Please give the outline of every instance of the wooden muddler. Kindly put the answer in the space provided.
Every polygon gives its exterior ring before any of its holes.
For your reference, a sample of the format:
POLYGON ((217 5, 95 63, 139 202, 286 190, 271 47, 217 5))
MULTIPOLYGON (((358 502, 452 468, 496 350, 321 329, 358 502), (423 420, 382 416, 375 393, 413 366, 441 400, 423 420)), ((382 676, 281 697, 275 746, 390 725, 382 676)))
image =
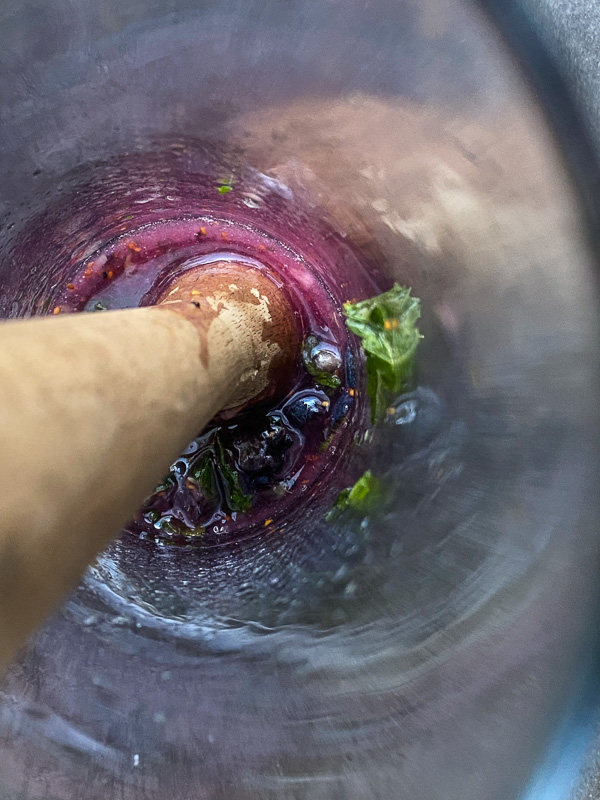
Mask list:
POLYGON ((276 390, 296 353, 297 333, 294 314, 273 283, 257 269, 221 263, 202 273, 187 272, 157 306, 89 314, 69 314, 0 323, 0 665, 8 662, 39 623, 76 584, 83 570, 133 515, 183 449, 220 409, 239 406, 276 390))

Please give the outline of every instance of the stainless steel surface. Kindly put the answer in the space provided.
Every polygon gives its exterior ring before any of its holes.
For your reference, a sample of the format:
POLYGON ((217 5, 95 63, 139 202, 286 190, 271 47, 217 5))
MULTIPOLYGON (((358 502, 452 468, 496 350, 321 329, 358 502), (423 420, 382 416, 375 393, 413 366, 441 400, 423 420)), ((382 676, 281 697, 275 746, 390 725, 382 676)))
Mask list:
MULTIPOLYGON (((600 4, 595 0, 521 0, 520 4, 561 74, 594 146, 596 154, 600 154, 600 4)), ((566 757, 577 763, 577 759, 569 750, 568 740, 576 739, 578 731, 584 740, 593 740, 571 800, 597 800, 600 796, 600 723, 594 705, 597 699, 597 687, 588 698, 589 714, 573 724, 570 734, 564 743, 566 757)))
MULTIPOLYGON (((0 712, 0 798, 290 798, 507 800, 521 795, 533 780, 539 797, 564 797, 573 774, 552 771, 551 745, 589 687, 596 645, 598 540, 597 455, 598 399, 596 257, 581 206, 547 123, 497 32, 476 7, 465 0, 299 0, 295 2, 90 0, 24 3, 7 1, 0 8, 0 203, 3 214, 0 302, 9 315, 12 301, 2 290, 16 264, 11 246, 32 215, 70 188, 69 171, 95 159, 187 137, 224 142, 237 158, 324 209, 360 248, 376 255, 398 279, 411 282, 423 300, 425 341, 420 360, 421 412, 375 456, 396 483, 394 510, 344 533, 345 546, 327 553, 335 593, 312 596, 313 564, 323 557, 310 514, 268 550, 257 546, 216 565, 211 602, 161 615, 155 571, 142 588, 110 584, 99 567, 90 571, 77 594, 37 638, 4 682, 0 712)), ((177 574, 162 573, 163 589, 193 575, 193 564, 179 564, 177 574)))
POLYGON ((593 135, 596 148, 600 151, 600 5, 599 0, 520 0, 520 4, 530 20, 532 26, 557 64, 566 82, 579 111, 593 135))

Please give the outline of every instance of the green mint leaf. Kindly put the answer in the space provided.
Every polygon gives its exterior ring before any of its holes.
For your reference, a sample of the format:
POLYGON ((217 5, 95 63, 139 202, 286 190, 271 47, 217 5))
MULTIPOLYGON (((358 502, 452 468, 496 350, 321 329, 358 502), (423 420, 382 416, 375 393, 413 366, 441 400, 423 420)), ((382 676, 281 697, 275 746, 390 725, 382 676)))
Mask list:
POLYGON ((412 296, 410 288, 395 285, 390 291, 357 303, 344 303, 347 327, 360 338, 366 357, 367 389, 371 405, 371 419, 372 423, 382 418, 392 400, 406 388, 412 374, 416 349, 422 337, 416 326, 420 314, 420 300, 412 296))
POLYGON ((229 192, 233 191, 234 185, 234 176, 231 172, 228 177, 224 177, 217 182, 217 191, 221 194, 225 194, 229 192))
POLYGON ((217 495, 216 486, 215 467, 210 453, 205 453, 196 465, 192 474, 206 497, 214 499, 217 495))
POLYGON ((333 506, 325 515, 326 521, 333 521, 341 512, 349 510, 359 513, 369 513, 382 503, 383 491, 380 480, 373 475, 371 471, 367 470, 356 482, 353 486, 342 490, 338 496, 333 506))
POLYGON ((225 502, 231 512, 244 512, 249 510, 252 505, 252 499, 250 495, 244 493, 241 487, 237 471, 227 463, 225 450, 219 438, 216 439, 217 449, 218 468, 223 481, 223 487, 225 495, 225 502))

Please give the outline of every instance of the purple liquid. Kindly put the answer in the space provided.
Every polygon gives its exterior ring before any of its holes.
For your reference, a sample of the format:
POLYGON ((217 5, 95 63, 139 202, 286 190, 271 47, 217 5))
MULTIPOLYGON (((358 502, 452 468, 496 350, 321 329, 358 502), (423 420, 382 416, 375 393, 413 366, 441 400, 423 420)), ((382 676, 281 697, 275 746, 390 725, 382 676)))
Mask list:
POLYGON ((366 297, 378 291, 362 262, 343 237, 315 211, 300 207, 286 187, 250 169, 229 178, 233 190, 221 194, 214 160, 204 152, 201 172, 177 172, 182 153, 130 157, 113 166, 108 182, 91 181, 79 192, 78 207, 54 208, 38 226, 48 237, 43 250, 54 254, 51 271, 44 274, 46 288, 29 293, 30 287, 20 287, 21 304, 10 315, 90 312, 152 304, 172 281, 189 269, 225 258, 241 261, 263 270, 286 294, 297 315, 303 342, 310 338, 313 356, 326 366, 339 385, 329 388, 309 373, 299 358, 286 395, 275 402, 246 410, 231 419, 217 418, 192 441, 126 529, 129 535, 155 542, 221 544, 285 529, 291 514, 300 514, 309 499, 323 497, 323 505, 332 501, 341 487, 358 476, 344 466, 353 441, 367 426, 366 402, 361 393, 362 365, 358 344, 345 327, 340 307, 345 300, 366 297), (148 175, 159 175, 153 188, 148 187, 148 175))

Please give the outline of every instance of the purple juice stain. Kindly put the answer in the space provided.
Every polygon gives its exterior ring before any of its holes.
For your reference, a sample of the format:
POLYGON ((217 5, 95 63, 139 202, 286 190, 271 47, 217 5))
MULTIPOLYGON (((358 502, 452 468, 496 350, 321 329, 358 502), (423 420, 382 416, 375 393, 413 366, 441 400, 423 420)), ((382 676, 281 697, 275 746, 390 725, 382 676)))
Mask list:
POLYGON ((127 535, 153 543, 217 545, 284 529, 289 518, 320 497, 324 508, 342 485, 358 476, 345 467, 353 442, 368 425, 367 402, 360 390, 363 365, 358 343, 347 330, 341 309, 344 301, 372 296, 382 290, 381 276, 320 213, 299 203, 289 188, 249 168, 228 172, 228 192, 223 192, 222 168, 213 153, 192 151, 182 170, 183 153, 138 154, 110 164, 110 172, 79 187, 76 205, 67 201, 43 215, 38 224, 51 267, 38 284, 25 272, 25 286, 14 287, 20 303, 11 315, 93 312, 153 304, 168 285, 184 272, 225 259, 245 263, 264 272, 286 295, 295 312, 303 345, 285 396, 229 417, 220 414, 192 441, 126 528, 127 535))

